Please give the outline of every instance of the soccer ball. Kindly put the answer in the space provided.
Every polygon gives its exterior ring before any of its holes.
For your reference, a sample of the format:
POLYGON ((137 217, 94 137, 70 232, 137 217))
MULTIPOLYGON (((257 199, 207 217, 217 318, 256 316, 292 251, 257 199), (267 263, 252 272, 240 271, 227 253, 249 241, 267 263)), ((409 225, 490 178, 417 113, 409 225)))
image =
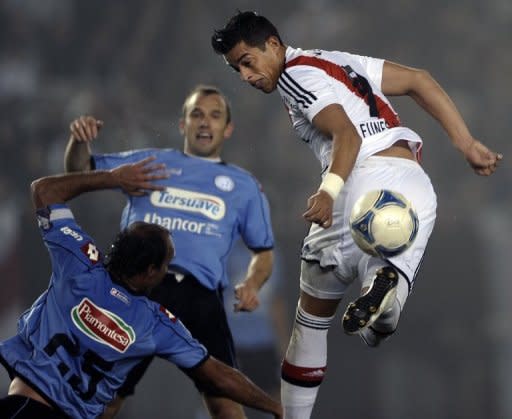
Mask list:
POLYGON ((371 255, 387 258, 395 256, 406 250, 412 243, 416 237, 419 223, 417 215, 411 203, 400 193, 388 190, 376 190, 367 193, 360 197, 353 206, 350 217, 350 231, 355 242, 363 251, 371 255))

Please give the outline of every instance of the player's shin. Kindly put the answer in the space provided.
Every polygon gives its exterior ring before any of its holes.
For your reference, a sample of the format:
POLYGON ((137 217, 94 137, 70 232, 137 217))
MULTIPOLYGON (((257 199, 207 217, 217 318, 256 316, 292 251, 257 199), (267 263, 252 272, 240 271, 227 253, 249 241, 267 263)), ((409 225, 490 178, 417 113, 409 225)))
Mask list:
POLYGON ((310 417, 320 385, 323 380, 326 368, 327 358, 327 333, 334 316, 326 318, 314 316, 306 312, 299 306, 297 310, 296 319, 286 355, 282 365, 281 394, 282 401, 286 419, 306 419, 310 417))

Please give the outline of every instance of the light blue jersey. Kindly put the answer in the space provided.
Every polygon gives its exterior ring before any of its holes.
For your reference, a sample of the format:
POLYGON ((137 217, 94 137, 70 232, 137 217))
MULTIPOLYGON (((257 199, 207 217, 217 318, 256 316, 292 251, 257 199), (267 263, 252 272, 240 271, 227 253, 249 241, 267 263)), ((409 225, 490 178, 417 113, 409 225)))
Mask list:
POLYGON ((128 200, 121 219, 121 229, 136 221, 144 221, 161 225, 170 230, 176 247, 176 255, 169 268, 180 272, 192 274, 201 284, 210 289, 224 288, 229 284, 226 273, 227 257, 234 243, 240 236, 249 248, 256 251, 273 248, 274 242, 269 211, 268 202, 257 181, 252 175, 236 166, 185 155, 183 152, 171 149, 145 149, 112 154, 94 155, 92 161, 95 169, 110 169, 126 163, 138 161, 149 156, 157 156, 155 163, 165 163, 170 178, 154 182, 167 187, 162 191, 154 191, 147 196, 139 197, 127 196, 128 200))
POLYGON ((76 223, 69 208, 64 205, 55 205, 38 212, 41 231, 52 260, 52 274, 48 288, 19 319, 17 336, 0 343, 0 362, 8 369, 11 376, 19 376, 34 388, 54 406, 73 418, 95 418, 103 412, 104 406, 111 400, 131 369, 146 356, 157 355, 185 369, 196 367, 208 357, 206 349, 193 338, 185 327, 166 309, 142 295, 135 295, 121 285, 112 281, 102 263, 100 254, 93 241, 76 223))

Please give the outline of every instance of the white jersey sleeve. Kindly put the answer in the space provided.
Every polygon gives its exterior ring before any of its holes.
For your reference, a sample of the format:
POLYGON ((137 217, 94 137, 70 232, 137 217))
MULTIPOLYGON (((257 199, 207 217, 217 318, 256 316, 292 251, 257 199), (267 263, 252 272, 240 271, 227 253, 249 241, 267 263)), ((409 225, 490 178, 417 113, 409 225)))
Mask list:
POLYGON ((298 66, 284 71, 278 83, 281 90, 287 94, 296 104, 300 112, 311 122, 318 112, 330 104, 340 103, 336 95, 331 82, 325 72, 321 69, 302 66, 298 66))
POLYGON ((369 79, 377 86, 381 89, 382 87, 382 76, 384 61, 384 59, 375 58, 371 57, 352 54, 349 55, 355 60, 358 61, 365 70, 369 79))

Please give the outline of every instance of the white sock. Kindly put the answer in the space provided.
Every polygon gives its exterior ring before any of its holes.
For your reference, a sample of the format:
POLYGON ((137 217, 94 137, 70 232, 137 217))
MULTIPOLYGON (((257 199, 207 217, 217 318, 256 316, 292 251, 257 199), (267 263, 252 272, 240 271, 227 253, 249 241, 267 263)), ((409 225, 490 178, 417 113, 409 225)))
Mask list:
POLYGON ((325 374, 327 358, 327 333, 334 316, 327 318, 314 316, 306 312, 299 306, 297 310, 296 318, 286 355, 282 366, 281 397, 286 419, 308 419, 311 415, 319 388, 325 374))

